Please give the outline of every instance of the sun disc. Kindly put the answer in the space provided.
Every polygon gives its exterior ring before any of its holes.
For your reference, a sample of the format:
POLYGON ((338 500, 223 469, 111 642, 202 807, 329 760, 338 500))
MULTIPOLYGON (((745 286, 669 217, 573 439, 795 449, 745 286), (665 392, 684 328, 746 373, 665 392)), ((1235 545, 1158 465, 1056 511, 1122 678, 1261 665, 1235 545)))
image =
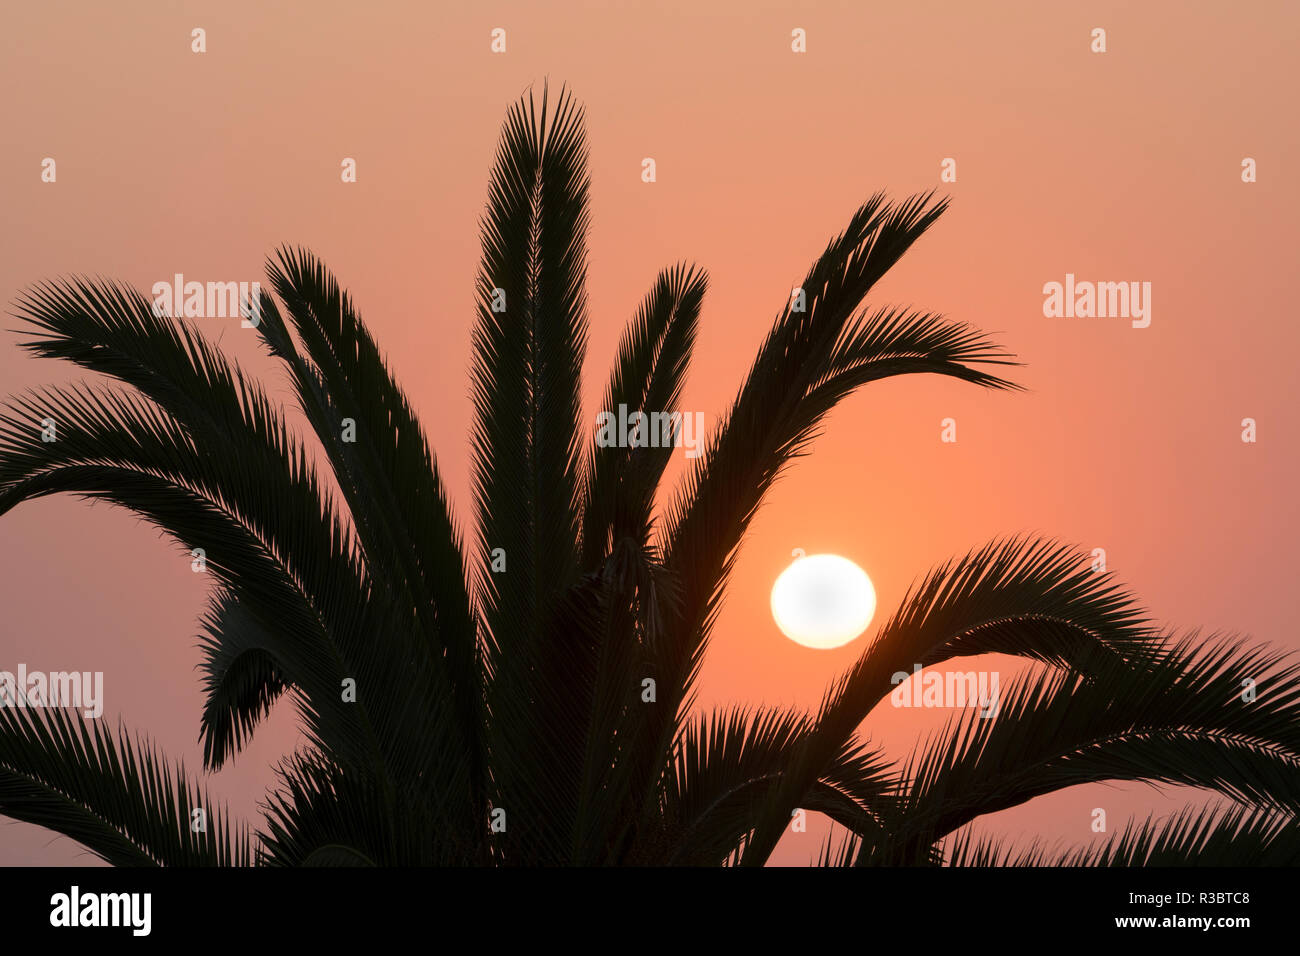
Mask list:
POLYGON ((864 632, 874 614, 876 599, 874 588, 866 572, 851 560, 835 554, 816 554, 797 559, 778 576, 771 593, 772 614, 780 630, 793 641, 807 647, 821 649, 837 648, 851 642, 864 632))

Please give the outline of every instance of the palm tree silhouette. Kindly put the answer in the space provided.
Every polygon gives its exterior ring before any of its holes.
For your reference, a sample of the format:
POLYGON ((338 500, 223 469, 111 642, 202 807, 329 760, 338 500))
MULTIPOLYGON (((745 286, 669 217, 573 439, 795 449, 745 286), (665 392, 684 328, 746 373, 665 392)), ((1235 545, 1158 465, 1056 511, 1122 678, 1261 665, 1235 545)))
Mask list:
MULTIPOLYGON (((190 549, 202 548, 218 584, 202 621, 204 762, 214 772, 237 754, 278 699, 293 700, 309 743, 281 764, 259 833, 231 821, 198 784, 142 741, 63 709, 0 707, 0 813, 62 833, 116 865, 765 864, 796 809, 822 812, 840 826, 819 857, 824 864, 1297 862, 1300 858, 1300 671, 1285 656, 1230 638, 1175 637, 1152 625, 1131 596, 1072 547, 1022 536, 991 542, 923 576, 815 713, 745 706, 695 716, 693 690, 740 543, 769 486, 809 446, 826 414, 855 388, 888 376, 934 372, 995 390, 1017 387, 995 373, 1016 363, 978 330, 927 313, 860 306, 874 285, 946 208, 931 196, 865 202, 804 279, 806 306, 785 304, 732 405, 664 508, 656 503, 672 448, 602 446, 581 422, 580 376, 585 350, 586 143, 581 111, 567 94, 537 104, 531 92, 509 111, 490 182, 473 344, 473 489, 477 534, 466 546, 417 418, 345 292, 310 252, 284 248, 271 261, 256 334, 285 368, 321 449, 304 444, 275 402, 190 323, 157 314, 142 293, 115 283, 81 278, 38 284, 17 303, 34 355, 65 359, 129 387, 48 387, 11 399, 0 415, 0 515, 24 501, 62 492, 115 503, 143 516, 190 549), (1047 847, 1016 848, 962 836, 969 821, 1063 787, 1109 779, 1210 788, 1235 805, 1149 822, 1065 855, 1047 847), (896 764, 858 732, 897 672, 991 652, 1038 662, 1003 693, 997 719, 961 716, 896 764), (57 441, 42 441, 38 421, 57 421, 57 441), (322 452, 337 488, 316 470, 322 452)), ((707 277, 692 265, 663 270, 623 337, 602 407, 652 411, 676 408, 693 349, 707 277)))

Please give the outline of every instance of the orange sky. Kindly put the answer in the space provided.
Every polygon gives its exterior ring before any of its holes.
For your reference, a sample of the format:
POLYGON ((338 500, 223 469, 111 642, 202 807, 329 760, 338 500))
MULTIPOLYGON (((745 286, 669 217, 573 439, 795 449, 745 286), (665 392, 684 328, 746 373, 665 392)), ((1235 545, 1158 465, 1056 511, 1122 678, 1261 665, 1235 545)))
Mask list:
MULTIPOLYGON (((264 257, 281 241, 313 247, 350 290, 420 412, 464 521, 469 517, 468 364, 479 216, 503 110, 531 83, 567 83, 586 105, 591 155, 589 400, 597 401, 622 328, 660 268, 685 257, 712 277, 684 408, 715 417, 732 397, 771 321, 816 255, 867 195, 942 188, 953 207, 881 285, 873 301, 914 304, 991 330, 1025 361, 1026 394, 983 394, 961 383, 924 377, 873 384, 830 417, 824 437, 771 494, 744 549, 704 674, 701 700, 811 705, 863 647, 813 652, 781 638, 768 613, 768 590, 796 547, 847 554, 869 571, 886 615, 910 581, 943 559, 1004 533, 1034 530, 1107 551, 1110 563, 1160 618, 1178 626, 1231 629, 1297 648, 1288 547, 1299 535, 1295 404, 1290 393, 1299 338, 1290 295, 1300 209, 1292 58, 1300 8, 1290 3, 805 3, 737 2, 492 4, 266 3, 7 4, 0 11, 0 290, 7 301, 38 279, 74 272, 107 274, 147 288, 164 277, 259 280, 264 257), (1082 279, 1152 282, 1152 326, 1136 330, 1124 319, 1045 319, 1042 286, 1069 273, 1082 279), (358 183, 340 183, 341 158, 357 159, 358 183), (207 29, 207 53, 190 53, 191 28, 207 29), (1258 420, 1258 443, 1240 442, 1242 418, 1258 420), (1092 28, 1106 28, 1108 52, 1089 52, 1092 28), (958 442, 940 443, 940 420, 956 419, 958 442), (491 54, 489 32, 506 28, 507 53, 491 54), (957 160, 957 183, 938 182, 943 158, 957 160), (1241 182, 1242 157, 1258 161, 1258 183, 1241 182), (42 158, 57 160, 57 183, 40 182, 42 158), (793 28, 807 30, 807 54, 790 52, 793 28), (656 159, 658 182, 641 182, 642 158, 656 159)), ((146 732, 168 753, 199 767, 196 626, 204 586, 175 547, 126 513, 61 498, 27 505, 0 521, 0 668, 104 670, 107 718, 146 732)), ((1093 806, 1112 815, 1176 808, 1182 796, 1127 787, 1074 789, 999 815, 991 829, 1086 841, 1093 806)), ((251 818, 275 760, 295 739, 285 707, 213 789, 251 818)), ((0 336, 0 394, 79 377, 73 368, 27 358, 8 331, 0 336)), ((86 861, 73 843, 22 825, 4 825, 0 863, 86 861)), ((933 721, 884 709, 870 725, 899 754, 933 721)), ((288 399, 286 384, 234 324, 213 331, 288 399)), ((806 863, 822 835, 789 835, 778 857, 806 863)))

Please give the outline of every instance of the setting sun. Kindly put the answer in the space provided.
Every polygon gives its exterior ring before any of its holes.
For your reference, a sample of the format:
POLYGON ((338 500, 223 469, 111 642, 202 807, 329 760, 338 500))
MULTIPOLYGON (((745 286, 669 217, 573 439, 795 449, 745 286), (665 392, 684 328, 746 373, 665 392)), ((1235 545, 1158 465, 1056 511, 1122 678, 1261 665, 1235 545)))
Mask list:
POLYGON ((875 590, 867 574, 851 560, 834 554, 819 554, 799 558, 778 577, 771 592, 772 614, 780 630, 793 641, 810 648, 829 649, 843 646, 861 635, 870 622, 876 606, 875 590))

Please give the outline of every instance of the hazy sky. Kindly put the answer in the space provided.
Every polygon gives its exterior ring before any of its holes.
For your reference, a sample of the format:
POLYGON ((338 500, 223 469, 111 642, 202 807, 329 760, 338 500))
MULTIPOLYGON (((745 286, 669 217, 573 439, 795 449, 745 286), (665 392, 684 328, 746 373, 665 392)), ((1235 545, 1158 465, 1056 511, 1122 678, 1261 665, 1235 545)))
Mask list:
MULTIPOLYGON (((811 651, 783 639, 768 613, 768 590, 795 548, 846 554, 870 572, 885 616, 911 581, 944 559, 1002 534, 1031 530, 1097 549, 1158 617, 1176 627, 1239 631, 1296 648, 1293 571, 1283 560, 1298 537, 1294 277, 1300 190, 1293 57, 1300 10, 1294 3, 592 3, 227 3, 6 4, 0 11, 0 291, 7 302, 39 279, 77 272, 113 276, 145 288, 178 272, 197 280, 259 280, 264 257, 283 241, 312 247, 348 288, 421 414, 464 523, 469 517, 468 368, 480 210, 503 111, 531 84, 568 84, 585 104, 591 153, 589 412, 592 418, 621 330, 661 267, 686 258, 708 269, 711 283, 684 408, 714 419, 730 400, 771 322, 820 250, 869 194, 942 190, 953 207, 880 286, 872 302, 912 304, 987 328, 1024 361, 1025 394, 986 394, 959 382, 924 377, 874 384, 843 404, 808 457, 776 487, 745 545, 704 673, 700 701, 812 705, 868 640, 834 651, 811 651), (1122 318, 1045 318, 1043 286, 1077 280, 1151 283, 1149 328, 1122 318), (343 158, 357 160, 357 183, 340 182, 343 158), (489 50, 494 27, 506 30, 506 53, 489 50), (657 182, 641 181, 643 158, 656 159, 657 182), (1257 442, 1241 441, 1243 418, 1257 421, 1257 442), (206 30, 206 53, 191 52, 193 28, 206 30), (1093 28, 1106 30, 1106 53, 1091 52, 1093 28), (957 442, 940 441, 943 419, 955 420, 957 442), (791 51, 793 29, 806 30, 806 53, 791 51), (944 159, 955 159, 956 182, 939 181, 944 159), (44 158, 56 160, 57 181, 41 182, 44 158), (1256 160, 1257 182, 1242 182, 1244 158, 1256 160)), ((0 669, 104 671, 106 719, 146 733, 167 753, 200 767, 196 622, 206 585, 180 550, 128 513, 63 497, 26 505, 0 520, 0 669)), ((995 831, 1088 841, 1092 808, 1106 807, 1114 830, 1125 815, 1181 807, 1183 796, 1130 786, 1073 788, 983 823, 995 831)), ((275 760, 294 745, 293 714, 283 705, 245 753, 210 786, 251 820, 275 760)), ((0 334, 0 394, 82 377, 73 367, 29 358, 8 330, 0 334)), ((0 863, 86 861, 76 844, 23 825, 3 825, 0 863)), ((950 712, 920 716, 884 706, 872 716, 872 734, 900 754, 950 712)), ((210 332, 289 400, 290 388, 235 322, 210 321, 210 332)), ((803 864, 819 849, 820 832, 788 835, 779 859, 803 864)))

